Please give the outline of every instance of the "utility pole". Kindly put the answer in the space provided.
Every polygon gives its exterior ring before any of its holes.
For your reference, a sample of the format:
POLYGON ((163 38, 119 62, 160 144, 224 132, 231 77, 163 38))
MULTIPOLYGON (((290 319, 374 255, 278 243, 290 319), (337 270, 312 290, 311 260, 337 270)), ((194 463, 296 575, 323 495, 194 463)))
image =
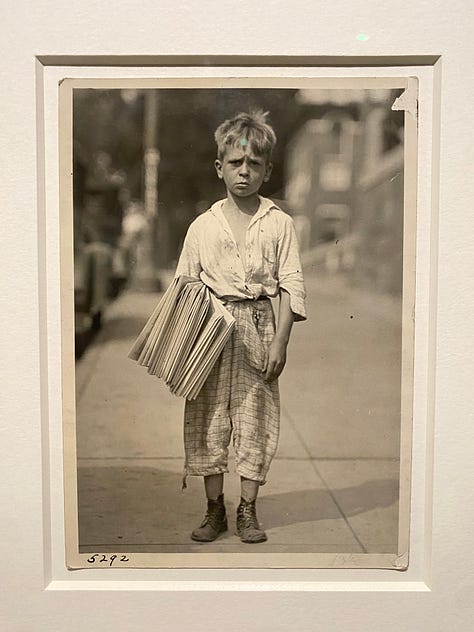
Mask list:
POLYGON ((143 137, 144 155, 143 159, 144 169, 144 210, 147 223, 147 228, 142 241, 141 255, 137 268, 135 278, 137 288, 144 291, 153 292, 161 290, 161 284, 156 265, 156 249, 159 245, 156 240, 158 216, 158 171, 160 156, 157 144, 158 124, 159 95, 157 90, 149 89, 144 92, 144 128, 143 137))

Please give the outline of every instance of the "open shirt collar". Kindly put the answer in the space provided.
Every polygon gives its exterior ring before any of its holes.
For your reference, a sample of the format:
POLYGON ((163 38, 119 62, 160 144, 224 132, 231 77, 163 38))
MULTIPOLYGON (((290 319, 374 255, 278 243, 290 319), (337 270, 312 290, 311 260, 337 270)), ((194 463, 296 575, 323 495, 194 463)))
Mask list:
MULTIPOLYGON (((249 222, 248 228, 250 228, 256 221, 264 216, 273 208, 279 208, 273 201, 268 198, 263 197, 259 195, 260 205, 256 212, 249 222)), ((225 228, 227 229, 228 225, 222 210, 223 203, 225 202, 225 198, 220 200, 219 200, 212 205, 210 209, 211 213, 219 219, 223 223, 225 228)))

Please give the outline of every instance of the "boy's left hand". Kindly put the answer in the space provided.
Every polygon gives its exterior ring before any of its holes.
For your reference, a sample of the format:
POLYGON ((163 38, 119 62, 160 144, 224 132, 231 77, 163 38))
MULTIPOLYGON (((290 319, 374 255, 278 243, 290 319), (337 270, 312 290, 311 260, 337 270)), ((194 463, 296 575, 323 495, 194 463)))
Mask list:
POLYGON ((286 362, 286 351, 287 343, 284 342, 275 337, 269 347, 265 357, 263 372, 265 375, 264 380, 268 382, 275 380, 282 372, 286 362))

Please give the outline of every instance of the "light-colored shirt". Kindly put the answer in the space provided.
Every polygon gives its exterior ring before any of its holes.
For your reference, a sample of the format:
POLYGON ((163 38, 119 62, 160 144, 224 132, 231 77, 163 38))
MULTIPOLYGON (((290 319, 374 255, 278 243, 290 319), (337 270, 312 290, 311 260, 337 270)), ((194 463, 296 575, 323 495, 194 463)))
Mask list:
POLYGON ((287 291, 290 297, 290 306, 296 320, 306 320, 305 299, 306 295, 295 229, 292 218, 284 212, 269 199, 260 196, 260 206, 250 221, 246 231, 244 261, 240 254, 231 229, 222 209, 225 200, 220 200, 213 204, 210 209, 195 219, 189 227, 177 267, 176 276, 185 275, 197 277, 212 290, 215 295, 224 300, 256 299, 261 296, 276 297, 280 289, 287 291))

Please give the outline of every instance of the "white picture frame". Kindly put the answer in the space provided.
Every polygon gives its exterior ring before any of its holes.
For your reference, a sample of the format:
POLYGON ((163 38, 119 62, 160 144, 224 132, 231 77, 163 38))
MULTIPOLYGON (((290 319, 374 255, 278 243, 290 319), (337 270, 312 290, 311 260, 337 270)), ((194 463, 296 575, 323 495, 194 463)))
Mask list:
MULTIPOLYGON (((309 38, 321 16, 310 3, 291 13, 291 20, 300 27, 287 32, 288 18, 273 1, 252 10, 253 28, 230 38, 222 26, 223 6, 209 3, 205 26, 212 25, 212 36, 196 27, 179 53, 215 55, 214 64, 247 61, 234 56, 245 49, 256 66, 266 66, 258 53, 296 55, 286 67, 318 66, 329 76, 338 68, 350 75, 375 63, 374 70, 411 66, 427 92, 420 118, 419 169, 419 206, 425 222, 418 236, 418 305, 416 341, 414 414, 421 420, 414 438, 414 462, 412 492, 415 507, 422 503, 422 512, 412 514, 413 545, 419 554, 407 575, 375 569, 235 569, 178 569, 114 570, 113 580, 101 571, 82 571, 79 580, 64 567, 61 434, 51 420, 61 418, 61 402, 57 395, 58 373, 51 374, 51 362, 61 354, 50 310, 58 315, 59 297, 52 289, 58 250, 57 234, 45 234, 45 208, 57 203, 56 175, 57 145, 45 149, 45 139, 54 124, 55 103, 43 101, 45 81, 58 81, 54 69, 67 78, 75 67, 99 74, 121 61, 121 75, 145 64, 165 65, 176 52, 176 35, 192 15, 198 20, 203 8, 186 7, 180 16, 171 2, 137 12, 133 4, 119 6, 111 18, 104 6, 92 17, 84 4, 73 26, 56 0, 54 21, 50 12, 36 16, 35 37, 31 37, 28 9, 18 5, 11 13, 10 32, 18 31, 18 38, 5 53, 5 84, 9 115, 4 152, 7 186, 2 194, 6 235, 1 261, 8 280, 3 306, 8 317, 8 333, 2 341, 2 366, 6 368, 4 408, 8 441, 2 444, 4 529, 5 619, 11 630, 82 629, 85 615, 96 630, 156 627, 156 616, 164 629, 209 629, 209 614, 227 629, 311 629, 320 628, 364 630, 379 623, 384 630, 469 629, 468 601, 473 587, 469 559, 472 512, 464 496, 471 475, 472 428, 469 422, 473 355, 465 354, 472 309, 469 233, 472 186, 468 173, 469 140, 467 132, 473 80, 460 72, 468 46, 468 24, 436 5, 420 11, 416 24, 409 11, 392 5, 393 20, 367 14, 367 4, 354 3, 346 20, 327 6, 321 31, 307 58, 303 35, 309 38), (144 28, 130 32, 130 15, 144 28), (84 50, 93 51, 96 59, 80 58, 84 50), (458 97, 461 80, 466 92, 458 97), (114 34, 103 27, 112 22, 114 34), (50 38, 56 24, 57 41, 50 38), (269 28, 261 30, 263 16, 269 28)), ((209 59, 182 56, 171 61, 179 68, 198 61, 212 63, 209 59)), ((235 12, 243 19, 251 5, 245 4, 235 12)))

